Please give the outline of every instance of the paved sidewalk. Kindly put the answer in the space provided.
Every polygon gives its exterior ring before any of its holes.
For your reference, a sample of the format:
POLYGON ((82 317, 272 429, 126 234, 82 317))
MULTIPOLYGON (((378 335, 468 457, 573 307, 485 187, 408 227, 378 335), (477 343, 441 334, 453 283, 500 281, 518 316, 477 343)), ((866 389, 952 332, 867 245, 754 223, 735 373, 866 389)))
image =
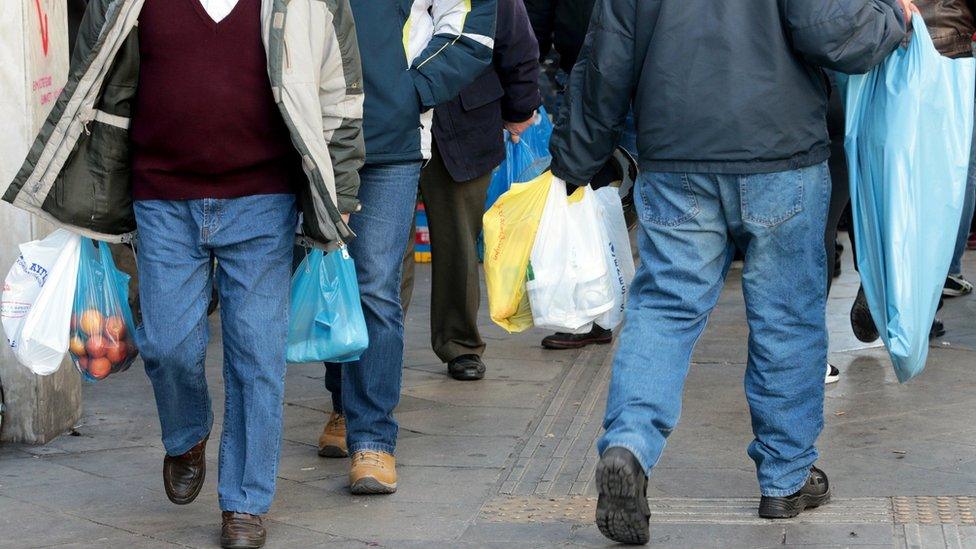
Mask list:
MULTIPOLYGON (((592 522, 595 493, 591 481, 610 365, 609 346, 574 352, 546 352, 537 345, 542 332, 508 336, 485 320, 489 370, 485 381, 464 384, 450 380, 427 345, 428 268, 419 268, 415 306, 409 315, 404 394, 399 411, 400 492, 390 497, 352 497, 346 490, 347 461, 318 458, 315 444, 330 407, 320 365, 294 366, 288 372, 285 440, 276 502, 268 520, 271 547, 497 547, 606 546, 592 522)), ((850 336, 846 315, 857 285, 849 263, 830 300, 832 359, 844 374, 840 383, 828 388, 821 465, 832 476, 835 503, 789 522, 766 522, 755 515, 758 492, 753 467, 744 450, 752 437, 742 387, 747 332, 736 271, 698 349, 687 387, 683 418, 650 484, 653 547, 893 546, 904 547, 976 547, 976 298, 949 300, 943 313, 949 332, 933 349, 926 373, 906 386, 898 385, 882 349, 865 348, 850 336)), ((74 432, 42 447, 0 445, 0 547, 208 547, 217 544, 216 444, 210 445, 210 475, 198 501, 180 508, 167 502, 160 480, 162 449, 150 385, 139 367, 86 389, 84 419, 74 432)), ((222 417, 219 327, 215 322, 208 369, 218 425, 222 417)))

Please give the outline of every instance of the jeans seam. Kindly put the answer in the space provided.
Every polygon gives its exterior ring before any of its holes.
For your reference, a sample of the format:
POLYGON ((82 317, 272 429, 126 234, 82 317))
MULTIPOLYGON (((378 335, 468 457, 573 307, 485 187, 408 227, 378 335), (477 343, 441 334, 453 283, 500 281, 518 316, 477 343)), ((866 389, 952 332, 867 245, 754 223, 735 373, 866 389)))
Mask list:
POLYGON ((370 442, 363 442, 361 443, 354 443, 348 445, 350 455, 354 454, 361 451, 378 451, 387 453, 395 456, 395 446, 386 443, 370 442))

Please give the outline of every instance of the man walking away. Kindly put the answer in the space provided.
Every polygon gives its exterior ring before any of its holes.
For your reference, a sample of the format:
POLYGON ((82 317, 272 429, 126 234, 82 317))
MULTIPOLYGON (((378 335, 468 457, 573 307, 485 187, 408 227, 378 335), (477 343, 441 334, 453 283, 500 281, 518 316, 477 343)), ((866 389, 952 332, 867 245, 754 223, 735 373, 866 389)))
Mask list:
MULTIPOLYGON (((487 370, 481 357, 486 347, 479 332, 477 316, 481 297, 477 241, 482 229, 482 218, 492 171, 505 157, 502 128, 508 129, 514 140, 531 125, 540 104, 538 47, 521 0, 498 0, 493 65, 450 101, 434 109, 432 158, 421 175, 420 186, 428 217, 432 255, 431 344, 438 357, 447 364, 449 374, 456 380, 480 380, 487 370)), ((412 285, 413 260, 409 258, 404 281, 412 285)))
POLYGON ((496 0, 351 0, 361 50, 365 90, 364 130, 366 143, 366 163, 361 171, 360 210, 353 214, 349 225, 358 236, 348 248, 355 261, 370 345, 359 361, 347 365, 327 364, 326 387, 332 393, 334 411, 319 440, 319 455, 348 452, 352 455, 350 490, 357 494, 393 493, 398 487, 394 455, 399 427, 392 414, 400 399, 403 356, 403 315, 399 296, 402 260, 415 206, 422 162, 430 157, 432 107, 453 98, 487 68, 491 62, 496 12, 496 0))
POLYGON ((554 175, 577 185, 586 184, 606 161, 632 102, 637 118, 640 171, 636 193, 642 228, 639 235, 641 264, 631 289, 619 351, 615 358, 596 476, 599 496, 596 521, 605 537, 627 543, 648 542, 647 478, 677 422, 691 353, 720 294, 736 245, 744 252, 743 286, 750 332, 745 384, 755 438, 747 451, 755 462, 762 497, 758 514, 766 518, 788 518, 828 501, 831 494, 826 475, 814 466, 818 456, 815 444, 822 427, 827 336, 825 324, 826 262, 823 242, 830 191, 828 168, 829 142, 825 124, 829 86, 820 66, 847 73, 865 72, 883 60, 904 39, 909 0, 819 0, 815 2, 716 2, 712 0, 603 0, 597 4, 583 53, 571 76, 569 94, 551 143, 554 175))
POLYGON ((341 215, 355 207, 364 148, 361 135, 362 85, 355 32, 347 0, 273 2, 269 0, 143 0, 91 0, 80 30, 70 79, 24 165, 3 199, 72 230, 103 240, 128 241, 138 225, 140 292, 144 328, 136 336, 155 395, 166 453, 162 464, 164 492, 174 504, 189 504, 199 495, 206 475, 206 448, 214 421, 205 372, 208 333, 207 314, 214 274, 221 301, 225 392, 219 462, 218 499, 222 514, 221 546, 239 548, 262 547, 267 536, 260 517, 272 506, 281 444, 289 286, 298 205, 304 213, 304 236, 323 247, 353 237, 341 215))

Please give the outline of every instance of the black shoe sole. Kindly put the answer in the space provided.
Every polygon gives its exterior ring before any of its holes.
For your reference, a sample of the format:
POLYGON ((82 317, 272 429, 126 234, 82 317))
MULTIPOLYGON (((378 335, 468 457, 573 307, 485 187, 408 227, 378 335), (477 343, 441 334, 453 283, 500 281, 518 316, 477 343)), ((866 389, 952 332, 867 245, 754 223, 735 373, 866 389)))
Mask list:
POLYGON ((486 374, 485 370, 473 370, 469 369, 459 370, 453 370, 448 368, 449 375, 452 379, 460 381, 473 381, 482 380, 486 374))
POLYGON ((596 479, 599 495, 596 513, 596 523, 601 533, 607 538, 620 543, 636 545, 643 545, 649 543, 649 523, 650 511, 646 496, 646 486, 647 480, 642 471, 635 471, 633 464, 622 459, 604 457, 599 463, 596 473, 596 479))
POLYGON ((326 458, 343 458, 348 457, 348 452, 341 447, 329 445, 323 447, 318 450, 318 456, 326 458))
POLYGON ((781 498, 763 499, 760 504, 759 511, 759 517, 767 519, 788 519, 796 517, 805 510, 817 508, 828 503, 831 496, 829 489, 825 494, 819 495, 815 495, 803 494, 792 501, 781 498))
POLYGON ((542 345, 543 348, 551 350, 566 350, 579 349, 591 345, 603 345, 612 343, 612 337, 608 337, 604 338, 595 338, 570 342, 550 341, 543 340, 542 345))

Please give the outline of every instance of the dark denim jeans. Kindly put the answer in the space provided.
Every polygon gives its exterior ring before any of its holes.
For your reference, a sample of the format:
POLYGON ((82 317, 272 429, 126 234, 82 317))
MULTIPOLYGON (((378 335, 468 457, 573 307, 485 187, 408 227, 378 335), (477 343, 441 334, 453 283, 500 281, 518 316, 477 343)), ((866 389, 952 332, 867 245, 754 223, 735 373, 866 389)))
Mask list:
POLYGON ((642 226, 639 236, 641 263, 631 288, 619 349, 614 362, 600 453, 611 447, 627 447, 650 474, 680 416, 684 383, 694 348, 719 297, 736 246, 745 252, 743 284, 750 335, 745 387, 755 438, 747 450, 757 466, 762 495, 785 496, 800 489, 818 455, 815 444, 823 425, 824 371, 827 355, 827 333, 825 324, 826 262, 823 238, 831 186, 826 163, 794 171, 746 176, 672 173, 641 173, 635 193, 642 226))
POLYGON ((267 513, 272 502, 281 447, 286 344, 292 252, 297 216, 294 195, 266 195, 224 200, 210 199, 183 201, 137 201, 134 207, 139 230, 138 265, 144 326, 138 337, 146 370, 154 389, 165 449, 170 456, 185 453, 212 430, 213 416, 205 374, 205 362, 208 339, 207 310, 213 282, 212 263, 216 258, 216 286, 220 296, 224 354, 223 374, 225 389, 223 427, 220 442, 218 494, 221 510, 257 514, 267 513))
POLYGON ((422 162, 366 165, 360 172, 361 184, 359 195, 363 210, 351 216, 350 226, 358 236, 349 243, 349 251, 356 263, 357 275, 370 344, 359 361, 345 364, 326 364, 326 388, 332 393, 334 409, 342 411, 346 416, 348 448, 351 453, 364 450, 395 453, 398 428, 393 412, 400 400, 404 343, 403 338, 403 313, 400 300, 400 285, 403 258, 413 220, 422 162))

